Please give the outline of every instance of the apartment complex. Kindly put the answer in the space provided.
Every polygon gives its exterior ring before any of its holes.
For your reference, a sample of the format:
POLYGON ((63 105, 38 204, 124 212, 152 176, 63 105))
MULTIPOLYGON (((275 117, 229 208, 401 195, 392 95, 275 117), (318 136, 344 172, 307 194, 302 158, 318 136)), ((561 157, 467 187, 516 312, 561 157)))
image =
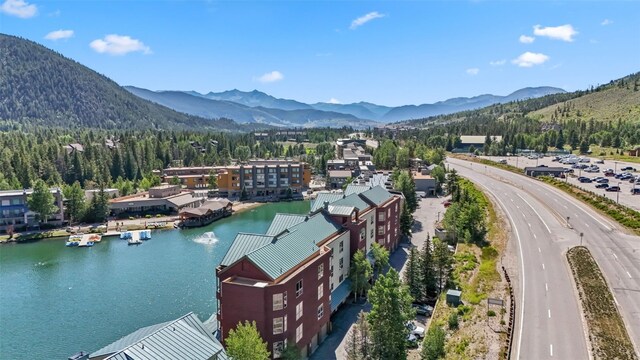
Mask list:
POLYGON ((180 181, 181 185, 189 189, 204 189, 208 187, 210 173, 216 173, 217 181, 220 196, 233 198, 240 197, 243 187, 248 197, 252 198, 256 197, 275 198, 286 197, 289 188, 294 197, 308 187, 311 177, 311 170, 307 163, 290 160, 277 160, 251 160, 246 164, 223 166, 181 167, 168 168, 163 170, 163 181, 168 182, 176 176, 180 181))
POLYGON ((243 189, 249 198, 282 198, 288 196, 290 188, 292 197, 300 197, 304 189, 307 188, 311 179, 311 170, 307 163, 288 160, 251 160, 248 164, 244 164, 232 166, 228 166, 218 170, 218 184, 220 196, 232 198, 240 197, 243 189))
POLYGON ((369 254, 374 240, 393 251, 399 244, 399 214, 403 199, 400 194, 393 194, 381 187, 351 186, 343 193, 321 193, 313 203, 309 215, 277 214, 265 234, 239 233, 216 271, 219 332, 223 342, 237 323, 247 320, 255 321, 262 338, 267 342, 273 358, 279 358, 287 341, 296 345, 305 357, 312 353, 324 339, 330 328, 330 316, 347 298, 350 292, 349 269, 352 255, 360 249, 369 254))
MULTIPOLYGON (((40 223, 37 218, 37 214, 29 209, 27 200, 29 195, 33 193, 33 189, 25 189, 23 190, 16 190, 0 191, 0 232, 6 232, 11 229, 13 231, 22 231, 38 227, 40 223)), ((60 188, 51 188, 50 191, 54 197, 54 204, 59 210, 53 214, 46 222, 53 225, 60 226, 64 223, 64 215, 63 196, 60 188)))

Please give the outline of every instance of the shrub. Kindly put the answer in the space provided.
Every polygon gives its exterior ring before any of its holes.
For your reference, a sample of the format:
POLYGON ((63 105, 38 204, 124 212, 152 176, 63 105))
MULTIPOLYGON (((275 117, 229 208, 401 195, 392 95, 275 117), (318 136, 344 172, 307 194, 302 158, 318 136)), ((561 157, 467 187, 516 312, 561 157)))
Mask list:
POLYGON ((493 310, 488 310, 487 313, 488 316, 491 317, 495 317, 496 315, 495 311, 493 310))
POLYGON ((155 217, 158 218, 162 217, 162 214, 156 214, 155 217))
POLYGON ((148 214, 144 216, 146 217, 145 218, 149 219, 153 216, 149 214, 148 214))
POLYGON ((450 330, 454 330, 458 329, 459 324, 458 319, 458 314, 454 312, 450 314, 448 321, 448 325, 450 330))

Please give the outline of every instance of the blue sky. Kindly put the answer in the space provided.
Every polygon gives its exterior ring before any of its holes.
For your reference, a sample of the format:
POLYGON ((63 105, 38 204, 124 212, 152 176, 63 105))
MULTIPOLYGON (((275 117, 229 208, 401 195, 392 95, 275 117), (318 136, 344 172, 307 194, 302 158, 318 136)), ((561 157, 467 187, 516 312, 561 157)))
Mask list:
POLYGON ((380 2, 352 1, 72 1, 0 0, 0 32, 24 37, 40 43, 109 77, 122 85, 132 85, 155 90, 194 90, 202 92, 238 89, 247 91, 257 89, 275 96, 309 102, 336 100, 343 103, 366 101, 387 105, 428 103, 459 96, 473 96, 486 93, 505 95, 525 86, 556 86, 569 90, 584 89, 640 70, 640 1, 394 1, 380 2))

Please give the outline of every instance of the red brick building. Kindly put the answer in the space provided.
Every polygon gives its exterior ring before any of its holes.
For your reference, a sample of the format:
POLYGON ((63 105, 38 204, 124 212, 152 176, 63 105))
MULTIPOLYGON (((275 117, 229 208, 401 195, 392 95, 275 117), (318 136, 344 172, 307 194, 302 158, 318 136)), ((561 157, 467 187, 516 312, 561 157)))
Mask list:
POLYGON ((393 252, 400 240, 399 215, 403 199, 401 195, 391 193, 381 187, 351 186, 344 193, 321 193, 312 205, 310 215, 277 214, 266 234, 239 233, 216 271, 218 282, 217 290, 219 328, 223 344, 230 331, 240 322, 255 321, 262 338, 266 341, 273 358, 278 358, 287 341, 300 349, 303 356, 311 354, 328 333, 330 316, 346 299, 350 291, 349 271, 352 254, 359 249, 369 252, 375 240, 393 252))

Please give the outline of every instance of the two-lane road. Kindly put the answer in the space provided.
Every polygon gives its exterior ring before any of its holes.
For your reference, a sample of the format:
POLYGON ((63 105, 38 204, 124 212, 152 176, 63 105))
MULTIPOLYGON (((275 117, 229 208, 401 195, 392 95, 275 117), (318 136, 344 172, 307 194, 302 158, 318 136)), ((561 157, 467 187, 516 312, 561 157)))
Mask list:
POLYGON ((588 357, 585 332, 574 287, 564 254, 567 249, 580 243, 579 233, 583 233, 582 241, 591 251, 603 272, 612 290, 631 337, 637 348, 640 337, 640 237, 627 234, 616 225, 596 213, 587 206, 556 189, 539 181, 489 166, 471 163, 455 159, 448 159, 450 165, 463 176, 482 186, 494 196, 507 214, 512 225, 520 260, 518 292, 519 309, 515 337, 515 355, 521 358, 535 359, 542 358, 581 359, 588 357))

